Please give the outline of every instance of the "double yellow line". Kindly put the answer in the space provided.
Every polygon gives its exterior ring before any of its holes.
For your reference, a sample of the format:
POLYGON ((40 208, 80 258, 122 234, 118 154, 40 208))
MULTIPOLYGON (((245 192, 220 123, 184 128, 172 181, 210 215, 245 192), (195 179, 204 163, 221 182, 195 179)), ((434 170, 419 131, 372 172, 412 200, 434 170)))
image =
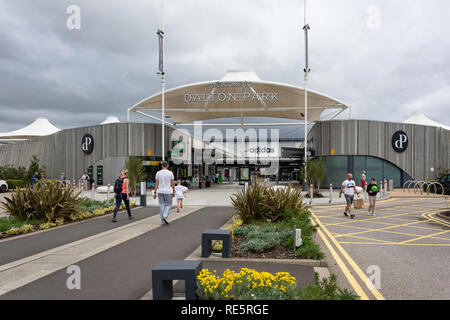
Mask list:
POLYGON ((362 300, 370 300, 369 296, 365 292, 362 287, 352 274, 345 263, 344 264, 343 258, 350 265, 365 285, 367 289, 377 300, 386 300, 381 294, 372 284, 365 274, 355 262, 322 223, 318 217, 311 211, 312 217, 312 221, 313 225, 319 225, 318 233, 321 238, 331 253, 333 257, 337 263, 356 293, 356 294, 360 296, 362 300), (343 260, 341 257, 328 240, 327 236, 331 241, 342 256, 343 260), (324 234, 325 233, 327 237, 324 234))

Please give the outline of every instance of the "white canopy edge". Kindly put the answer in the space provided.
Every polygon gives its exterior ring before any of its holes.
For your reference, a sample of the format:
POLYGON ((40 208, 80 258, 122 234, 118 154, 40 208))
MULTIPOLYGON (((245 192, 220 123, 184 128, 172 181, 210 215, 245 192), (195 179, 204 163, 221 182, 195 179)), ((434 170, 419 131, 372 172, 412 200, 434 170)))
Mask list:
MULTIPOLYGON (((171 94, 177 91, 182 91, 190 87, 194 88, 204 86, 208 86, 213 87, 214 83, 233 82, 250 82, 250 91, 254 92, 253 85, 262 85, 278 87, 285 89, 291 89, 301 93, 305 88, 284 83, 268 81, 263 81, 258 78, 254 72, 246 71, 233 71, 227 73, 223 79, 206 81, 188 84, 176 87, 165 91, 166 103, 166 114, 173 113, 199 113, 199 119, 200 121, 202 117, 200 113, 210 113, 220 115, 229 112, 233 113, 242 112, 248 112, 257 113, 256 116, 267 117, 277 117, 272 113, 283 111, 296 111, 300 114, 304 112, 304 105, 297 106, 293 105, 285 106, 268 106, 264 101, 260 101, 260 107, 243 108, 229 107, 224 102, 224 107, 218 108, 208 109, 208 102, 205 103, 203 107, 187 107, 180 102, 180 106, 174 105, 170 105, 167 101, 171 94)), ((321 99, 329 100, 323 105, 316 105, 312 104, 308 106, 308 110, 329 109, 340 109, 332 118, 332 119, 349 107, 346 103, 319 92, 308 89, 308 94, 315 95, 321 99)), ((161 92, 155 94, 143 99, 128 109, 128 122, 129 120, 129 113, 145 110, 149 110, 158 111, 158 107, 149 107, 144 105, 150 102, 161 97, 161 92)), ((211 119, 222 118, 226 118, 223 116, 211 117, 211 119)), ((321 120, 319 115, 319 118, 309 119, 315 121, 321 120)), ((298 117, 292 119, 300 120, 298 117)), ((191 120, 185 122, 193 122, 191 120)), ((185 123, 179 121, 177 123, 185 123)), ((214 87, 211 91, 213 93, 214 87)))
POLYGON ((6 141, 13 142, 12 140, 20 141, 24 139, 30 139, 36 137, 45 136, 53 134, 61 130, 50 123, 48 119, 39 117, 32 123, 28 125, 23 128, 13 131, 5 133, 0 133, 0 140, 6 141))

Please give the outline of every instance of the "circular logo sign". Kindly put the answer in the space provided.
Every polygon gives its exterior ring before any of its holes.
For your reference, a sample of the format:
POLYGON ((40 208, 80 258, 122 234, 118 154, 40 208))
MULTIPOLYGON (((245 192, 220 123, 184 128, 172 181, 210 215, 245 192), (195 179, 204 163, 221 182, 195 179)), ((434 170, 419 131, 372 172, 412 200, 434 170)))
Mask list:
POLYGON ((81 143, 81 147, 82 151, 86 154, 91 154, 93 150, 94 146, 94 140, 91 134, 85 134, 82 139, 81 143))
POLYGON ((409 140, 407 135, 404 131, 400 130, 396 132, 395 132, 392 137, 392 146, 395 151, 399 153, 401 153, 405 151, 407 149, 409 140))

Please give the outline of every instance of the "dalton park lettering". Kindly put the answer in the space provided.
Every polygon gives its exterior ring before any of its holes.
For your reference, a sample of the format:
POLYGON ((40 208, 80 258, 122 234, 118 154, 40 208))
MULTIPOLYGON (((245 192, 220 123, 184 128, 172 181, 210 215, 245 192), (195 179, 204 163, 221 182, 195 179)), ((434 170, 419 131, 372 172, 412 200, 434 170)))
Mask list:
POLYGON ((278 92, 255 92, 254 90, 241 92, 226 92, 222 91, 216 92, 217 90, 229 88, 234 88, 238 87, 247 89, 252 87, 250 82, 245 81, 243 82, 217 82, 212 85, 212 91, 209 93, 188 93, 184 94, 184 103, 207 102, 222 102, 245 101, 279 101, 278 92))
POLYGON ((278 96, 278 92, 269 92, 255 93, 249 92, 237 93, 233 93, 220 92, 216 93, 203 94, 199 93, 190 93, 184 94, 184 103, 205 102, 222 102, 245 101, 279 101, 278 96))

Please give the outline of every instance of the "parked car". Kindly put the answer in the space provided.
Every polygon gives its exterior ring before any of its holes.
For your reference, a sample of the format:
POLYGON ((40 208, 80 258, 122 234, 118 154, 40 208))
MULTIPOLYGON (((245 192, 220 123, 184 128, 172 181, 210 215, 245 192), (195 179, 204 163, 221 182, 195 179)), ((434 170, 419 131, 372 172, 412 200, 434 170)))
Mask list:
MULTIPOLYGON (((444 188, 444 192, 446 195, 450 195, 450 174, 447 174, 438 179, 438 181, 444 188)), ((441 187, 439 185, 437 188, 437 192, 440 193, 442 193, 441 187)))
POLYGON ((7 192, 8 190, 8 183, 7 185, 6 181, 2 180, 0 180, 0 192, 7 192))

